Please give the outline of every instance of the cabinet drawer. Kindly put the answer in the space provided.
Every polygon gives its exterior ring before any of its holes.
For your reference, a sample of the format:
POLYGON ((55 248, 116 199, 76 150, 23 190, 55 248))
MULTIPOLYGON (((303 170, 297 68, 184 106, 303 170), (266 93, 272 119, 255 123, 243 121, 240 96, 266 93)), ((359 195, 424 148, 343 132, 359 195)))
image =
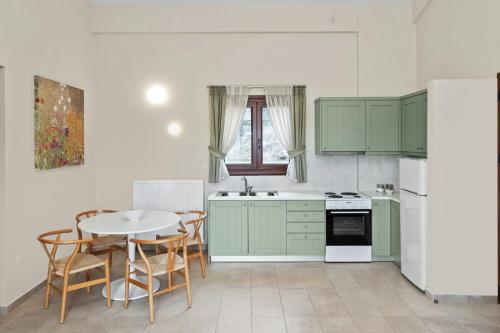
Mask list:
POLYGON ((287 222, 324 222, 325 218, 325 211, 323 210, 321 211, 305 211, 287 212, 287 222))
POLYGON ((310 223, 312 222, 306 223, 299 222, 297 223, 288 223, 287 226, 287 232, 290 233, 324 233, 325 231, 325 227, 323 223, 310 223))
POLYGON ((324 211, 325 207, 325 205, 324 201, 320 200, 312 200, 308 201, 287 201, 287 211, 324 211))
POLYGON ((287 255, 324 255, 325 248, 324 243, 324 234, 314 234, 299 233, 295 234, 287 234, 287 255))

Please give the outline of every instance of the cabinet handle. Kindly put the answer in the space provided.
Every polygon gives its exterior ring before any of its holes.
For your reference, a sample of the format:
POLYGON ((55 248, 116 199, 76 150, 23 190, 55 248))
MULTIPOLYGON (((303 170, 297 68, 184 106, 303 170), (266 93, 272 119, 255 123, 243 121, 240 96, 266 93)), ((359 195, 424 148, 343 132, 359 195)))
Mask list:
POLYGON ((367 147, 367 150, 371 150, 371 147, 367 147))
POLYGON ((309 237, 306 235, 303 237, 306 239, 309 237))
POLYGON ((308 214, 304 214, 304 217, 307 218, 308 216, 308 214))
POLYGON ((305 203, 304 206, 308 206, 308 203, 305 203))
POLYGON ((304 226, 306 230, 308 227, 307 225, 304 226))

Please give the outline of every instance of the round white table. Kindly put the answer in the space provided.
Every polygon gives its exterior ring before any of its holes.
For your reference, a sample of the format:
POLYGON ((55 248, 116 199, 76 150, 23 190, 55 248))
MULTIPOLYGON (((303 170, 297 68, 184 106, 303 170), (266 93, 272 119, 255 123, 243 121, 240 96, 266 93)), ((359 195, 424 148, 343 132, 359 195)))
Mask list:
MULTIPOLYGON (((79 223, 78 227, 84 232, 97 234, 120 235, 127 235, 129 240, 136 238, 138 234, 157 231, 174 226, 180 221, 180 217, 174 213, 157 210, 145 210, 143 217, 138 222, 130 222, 121 212, 100 214, 86 219, 79 223)), ((125 286, 124 277, 111 282, 111 299, 114 300, 124 301, 125 297, 125 286)), ((148 296, 147 291, 130 283, 129 290, 129 300, 139 299, 148 296)), ((128 241, 128 256, 130 263, 130 272, 134 271, 135 253, 135 243, 128 241)), ((153 290, 157 291, 160 286, 159 279, 153 278, 153 290)), ((134 274, 130 275, 135 279, 147 283, 146 277, 139 277, 134 274)), ((102 291, 103 296, 106 297, 106 286, 102 291)))

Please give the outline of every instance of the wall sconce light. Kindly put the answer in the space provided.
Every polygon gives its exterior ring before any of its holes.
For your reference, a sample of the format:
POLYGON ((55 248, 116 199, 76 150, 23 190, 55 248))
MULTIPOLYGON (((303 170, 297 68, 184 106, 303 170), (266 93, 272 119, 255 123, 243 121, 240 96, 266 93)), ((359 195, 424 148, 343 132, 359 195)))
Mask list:
POLYGON ((151 104, 156 105, 164 105, 167 99, 167 92, 164 86, 160 85, 153 85, 148 88, 146 95, 147 99, 151 104))

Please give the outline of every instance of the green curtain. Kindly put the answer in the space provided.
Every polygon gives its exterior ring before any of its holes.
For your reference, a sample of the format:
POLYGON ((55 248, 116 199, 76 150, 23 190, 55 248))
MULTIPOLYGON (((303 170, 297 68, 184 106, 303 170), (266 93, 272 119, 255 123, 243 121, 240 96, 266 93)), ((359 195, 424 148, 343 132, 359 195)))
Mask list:
POLYGON ((289 157, 294 159, 297 182, 299 183, 303 183, 307 182, 306 155, 305 143, 306 123, 306 99, 305 86, 293 86, 293 96, 292 101, 293 105, 292 110, 292 126, 294 146, 293 153, 289 157))
POLYGON ((209 111, 210 133, 209 160, 209 182, 215 183, 221 181, 220 166, 220 161, 224 159, 225 155, 221 150, 222 143, 227 94, 225 86, 211 86, 209 89, 209 111))

